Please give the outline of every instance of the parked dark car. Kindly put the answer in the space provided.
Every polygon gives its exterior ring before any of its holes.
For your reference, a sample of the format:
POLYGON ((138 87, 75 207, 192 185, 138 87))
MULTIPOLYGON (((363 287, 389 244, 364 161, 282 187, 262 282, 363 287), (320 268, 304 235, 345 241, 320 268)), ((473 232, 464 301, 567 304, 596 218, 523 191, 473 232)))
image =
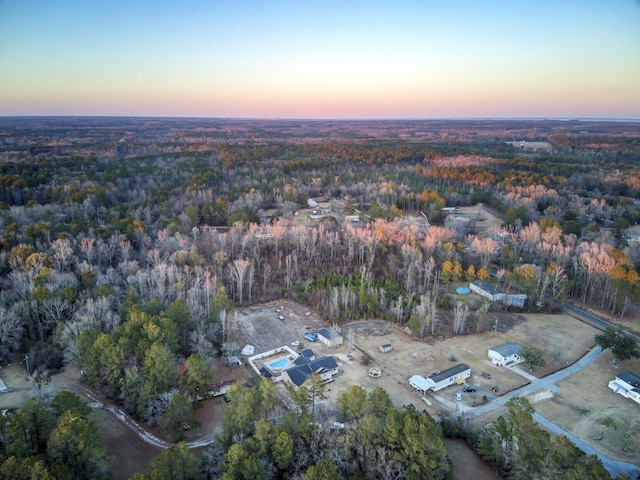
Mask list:
POLYGON ((463 391, 468 393, 473 392, 475 393, 476 392, 476 388, 471 386, 467 386, 465 387, 464 387, 463 391))

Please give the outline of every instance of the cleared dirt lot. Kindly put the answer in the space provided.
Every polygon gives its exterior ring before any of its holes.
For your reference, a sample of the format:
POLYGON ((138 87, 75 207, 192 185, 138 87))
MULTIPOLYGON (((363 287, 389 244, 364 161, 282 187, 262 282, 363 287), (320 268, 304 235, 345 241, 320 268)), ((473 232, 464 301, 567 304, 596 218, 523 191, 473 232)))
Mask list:
POLYGON ((340 367, 340 374, 327 392, 328 402, 333 402, 346 386, 357 384, 369 390, 379 385, 387 390, 398 407, 411 402, 435 413, 450 404, 437 405, 437 398, 453 399, 459 387, 450 387, 439 392, 432 400, 432 409, 423 401, 420 395, 408 386, 408 379, 415 374, 426 376, 436 370, 442 371, 461 362, 471 366, 472 376, 466 383, 478 387, 478 394, 465 396, 464 401, 480 403, 484 394, 492 398, 492 386, 499 385, 499 395, 526 384, 529 380, 510 370, 494 366, 487 358, 488 348, 511 341, 533 346, 543 351, 548 365, 532 373, 541 376, 559 369, 581 357, 592 345, 596 329, 565 315, 505 316, 500 322, 498 331, 474 335, 463 335, 428 343, 415 340, 405 332, 385 322, 375 321, 359 322, 343 327, 341 331, 345 338, 344 345, 330 349, 320 342, 311 343, 304 340, 304 332, 317 331, 323 325, 317 315, 292 302, 280 302, 247 309, 240 313, 238 318, 242 331, 249 342, 260 352, 297 341, 301 342, 301 346, 312 348, 316 356, 334 355, 340 367), (370 367, 381 368, 381 376, 375 379, 368 375, 370 367), (354 348, 350 351, 348 343, 349 329, 354 331, 354 348), (380 353, 378 346, 392 343, 392 352, 380 353), (281 309, 286 318, 281 322, 275 309, 281 309), (550 338, 556 339, 552 344, 550 338))
MULTIPOLYGON (((346 340, 342 346, 330 349, 319 342, 305 344, 303 336, 307 326, 314 331, 321 326, 320 319, 312 312, 307 316, 305 307, 288 302, 270 304, 243 311, 239 319, 241 326, 248 331, 258 352, 298 340, 313 349, 317 356, 333 354, 340 367, 340 373, 325 391, 326 399, 315 408, 327 414, 334 412, 336 399, 346 387, 356 384, 368 390, 381 386, 388 392, 397 407, 411 403, 437 417, 444 412, 456 414, 456 405, 476 406, 495 397, 490 388, 499 385, 498 396, 529 383, 526 378, 511 370, 494 366, 487 358, 487 349, 510 341, 532 346, 544 352, 547 365, 531 373, 538 378, 563 368, 581 358, 594 344, 593 338, 600 331, 567 315, 525 315, 500 317, 498 332, 459 336, 428 343, 414 340, 404 331, 384 322, 370 321, 357 323, 341 328, 346 340), (454 399, 461 386, 451 386, 425 398, 408 386, 408 378, 415 374, 425 376, 436 370, 441 371, 459 363, 467 363, 473 374, 466 384, 478 387, 478 393, 464 394, 461 403, 454 399), (350 352, 348 345, 349 329, 354 329, 355 348, 350 352), (370 367, 381 368, 381 377, 372 379, 369 374, 370 367), (388 343, 393 344, 393 351, 386 353, 379 352, 378 346, 388 343), (285 322, 278 320, 274 308, 282 308, 286 315, 285 322)), ((611 366, 611 355, 607 351, 600 359, 582 371, 558 383, 556 391, 543 390, 529 397, 536 410, 559 425, 614 458, 640 464, 640 439, 634 434, 640 425, 637 405, 608 389, 607 384, 621 369, 638 370, 633 364, 622 364, 616 369, 611 366)), ((477 419, 478 424, 484 424, 505 411, 498 411, 486 417, 477 419)), ((519 368, 527 370, 522 363, 519 368)))
POLYGON ((460 211, 458 213, 470 216, 475 222, 475 231, 482 231, 488 228, 493 227, 497 228, 501 226, 503 222, 503 220, 497 216, 488 208, 482 204, 478 204, 473 206, 460 207, 460 211))

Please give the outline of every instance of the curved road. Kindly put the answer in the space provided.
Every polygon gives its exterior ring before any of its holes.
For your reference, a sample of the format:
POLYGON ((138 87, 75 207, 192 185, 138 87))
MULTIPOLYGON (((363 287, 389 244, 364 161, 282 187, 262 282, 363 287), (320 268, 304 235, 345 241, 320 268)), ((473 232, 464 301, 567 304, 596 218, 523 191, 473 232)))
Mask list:
MULTIPOLYGON (((581 370, 593 362, 604 352, 599 346, 590 350, 579 360, 573 364, 561 370, 540 379, 532 376, 516 367, 510 367, 515 371, 529 379, 530 383, 516 390, 504 394, 483 405, 476 407, 461 406, 457 403, 437 395, 433 396, 443 404, 447 405, 454 411, 462 411, 468 418, 472 418, 484 415, 504 406, 511 398, 529 395, 541 389, 556 390, 555 383, 581 370)), ((631 479, 640 477, 640 467, 629 463, 613 459, 602 453, 587 443, 559 427, 538 413, 534 413, 533 417, 537 422, 555 433, 564 435, 589 455, 596 454, 613 478, 625 473, 631 479)), ((79 385, 61 384, 57 387, 80 393, 91 400, 90 407, 98 409, 104 409, 116 417, 139 436, 144 442, 159 448, 167 448, 176 444, 159 439, 148 432, 121 410, 114 406, 104 404, 97 399, 89 389, 79 385)), ((607 322, 568 304, 564 303, 562 307, 580 317, 580 316, 605 328, 613 326, 607 322)), ((204 435, 199 438, 188 443, 189 448, 196 448, 210 445, 214 440, 214 433, 204 435)), ((7 389, 13 391, 24 389, 7 389)))
MULTIPOLYGON (((530 375, 516 367, 510 367, 514 371, 527 377, 532 382, 520 388, 504 394, 483 405, 476 407, 461 406, 454 402, 438 397, 437 398, 444 403, 450 405, 462 412, 469 418, 473 418, 484 415, 504 406, 510 400, 515 397, 523 397, 544 389, 553 391, 557 390, 555 383, 583 369, 601 356, 604 351, 598 346, 589 351, 579 360, 573 364, 548 376, 539 379, 530 375)), ((614 478, 625 473, 630 479, 640 478, 640 467, 627 462, 616 460, 602 453, 587 443, 558 426, 538 413, 534 413, 533 418, 539 423, 555 433, 564 435, 589 455, 596 454, 604 466, 614 478)))
POLYGON ((640 467, 626 462, 615 460, 603 454, 581 439, 576 437, 562 429, 549 420, 538 413, 533 413, 533 419, 557 435, 564 435, 579 448, 589 455, 596 455, 600 460, 604 466, 614 478, 622 474, 626 475, 631 479, 640 478, 640 467))

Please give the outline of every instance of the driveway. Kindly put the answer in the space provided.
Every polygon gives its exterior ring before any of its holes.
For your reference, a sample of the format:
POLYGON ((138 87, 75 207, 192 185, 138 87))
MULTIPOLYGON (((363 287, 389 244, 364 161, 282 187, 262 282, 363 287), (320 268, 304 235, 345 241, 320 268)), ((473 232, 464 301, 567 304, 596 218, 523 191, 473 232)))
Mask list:
MULTIPOLYGON (((573 364, 559 371, 540 379, 531 375, 519 368, 513 366, 512 370, 522 375, 532 382, 520 388, 507 393, 481 406, 473 407, 466 405, 461 405, 448 399, 434 395, 440 402, 447 405, 454 411, 459 414, 463 413, 468 418, 480 417, 504 406, 510 400, 515 397, 524 397, 543 389, 554 391, 558 390, 555 383, 564 379, 588 366, 604 353, 600 346, 596 346, 588 352, 579 360, 573 364)), ((538 413, 533 413, 533 419, 546 428, 556 434, 564 435, 585 452, 590 455, 597 455, 605 467, 614 478, 623 473, 631 479, 640 478, 640 467, 629 463, 613 459, 602 453, 584 441, 566 431, 538 413)))

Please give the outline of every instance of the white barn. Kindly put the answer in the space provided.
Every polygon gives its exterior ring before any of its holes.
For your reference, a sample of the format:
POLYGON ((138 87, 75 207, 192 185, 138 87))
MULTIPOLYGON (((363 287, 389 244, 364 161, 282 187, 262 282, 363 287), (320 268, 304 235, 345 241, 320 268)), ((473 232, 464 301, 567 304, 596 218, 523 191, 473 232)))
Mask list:
POLYGON ((608 385, 614 392, 632 400, 639 404, 640 404, 640 377, 628 371, 623 371, 618 374, 614 380, 610 381, 608 385))
POLYGON ((323 328, 318 331, 317 339, 324 343, 329 347, 336 347, 342 344, 344 340, 342 335, 328 328, 323 328))
POLYGON ((522 349, 520 345, 514 342, 510 342, 488 349, 488 359, 497 366, 505 366, 511 364, 523 363, 524 359, 521 355, 522 349))

